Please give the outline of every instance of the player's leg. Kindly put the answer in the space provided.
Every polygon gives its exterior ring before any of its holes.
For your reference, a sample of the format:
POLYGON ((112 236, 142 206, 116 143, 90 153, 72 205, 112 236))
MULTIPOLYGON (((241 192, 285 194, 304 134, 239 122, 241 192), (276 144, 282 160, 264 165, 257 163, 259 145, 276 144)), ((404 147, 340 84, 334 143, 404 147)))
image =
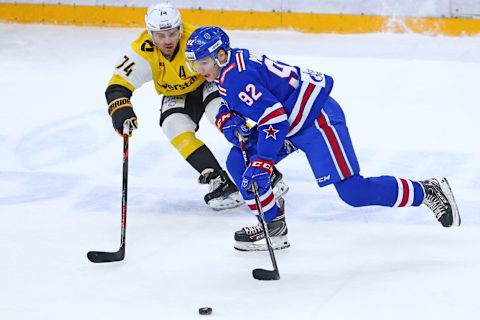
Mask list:
POLYGON ((211 207, 216 210, 232 208, 242 204, 243 202, 237 188, 230 179, 227 173, 223 170, 211 151, 203 142, 196 137, 195 133, 198 128, 198 124, 203 113, 202 98, 202 88, 200 88, 190 94, 179 96, 165 96, 162 101, 162 105, 160 121, 160 125, 163 131, 172 144, 189 164, 198 172, 200 173, 199 182, 210 185, 210 190, 204 197, 205 202, 211 207))
POLYGON ((389 176, 365 178, 359 175, 355 175, 345 180, 337 183, 336 182, 335 186, 339 195, 344 201, 352 206, 357 207, 376 205, 392 207, 402 207, 426 205, 433 211, 437 219, 444 227, 459 226, 461 221, 453 194, 446 179, 429 179, 425 181, 415 181, 389 176))
POLYGON ((366 178, 358 174, 356 174, 345 180, 335 183, 335 187, 341 199, 346 203, 354 207, 360 207, 374 205, 393 207, 397 207, 420 206, 424 198, 424 192, 420 182, 389 176, 372 177, 366 178))
MULTIPOLYGON (((288 230, 286 225, 283 202, 283 198, 278 198, 278 205, 271 186, 268 188, 258 190, 260 200, 272 241, 272 245, 274 249, 283 249, 290 246, 287 236, 288 230)), ((235 241, 234 248, 243 251, 250 251, 267 250, 264 238, 262 225, 259 223, 250 227, 245 227, 235 233, 234 237, 235 241)), ((240 186, 242 182, 242 176, 245 170, 245 166, 243 156, 241 150, 237 147, 232 147, 227 159, 227 168, 234 181, 240 186)), ((258 212, 253 193, 240 188, 242 196, 252 213, 258 218, 258 212)), ((256 153, 255 147, 249 147, 246 152, 251 156, 256 153)))
POLYGON ((289 139, 295 147, 304 151, 311 167, 318 185, 321 187, 344 180, 354 175, 359 173, 360 169, 348 132, 345 122, 344 114, 336 102, 330 97, 312 126, 303 129, 299 132, 289 139), (337 106, 331 109, 330 105, 337 106))
POLYGON ((349 205, 356 207, 375 205, 394 207, 419 206, 423 203, 427 205, 434 213, 443 226, 459 225, 460 219, 453 196, 447 182, 439 182, 435 179, 422 182, 409 180, 390 176, 385 176, 365 178, 359 174, 359 166, 341 108, 335 100, 329 98, 315 124, 316 131, 311 130, 310 134, 319 136, 317 138, 309 137, 309 139, 319 141, 319 148, 313 151, 310 146, 306 152, 318 183, 321 187, 333 182, 341 199, 349 205), (443 197, 447 201, 441 201, 443 197))
MULTIPOLYGON (((221 98, 217 86, 212 82, 204 82, 200 88, 186 95, 186 108, 193 121, 198 124, 204 113, 209 122, 214 123, 216 114, 217 114, 221 104, 221 98)), ((217 171, 212 171, 208 169, 201 174, 207 177, 207 181, 210 185, 210 192, 205 195, 205 200, 210 206, 223 208, 224 206, 233 207, 244 203, 237 188, 223 168, 217 176, 217 171), (234 206, 229 205, 231 199, 234 203, 234 206), (226 194, 229 197, 225 198, 226 194)), ((205 181, 200 176, 199 181, 201 182, 205 181)))
MULTIPOLYGON (((393 207, 398 207, 419 206, 424 204, 431 209, 440 223, 445 227, 456 226, 460 226, 460 217, 456 203, 451 190, 446 179, 431 179, 424 181, 417 181, 385 175, 385 176, 364 178, 355 171, 353 175, 335 183, 336 190, 343 201, 352 206, 358 207, 375 205, 393 207)), ((318 119, 319 129, 324 137, 328 136, 327 131, 335 131, 335 137, 329 140, 337 140, 339 144, 343 145, 347 158, 356 159, 349 133, 345 121, 336 121, 335 115, 339 113, 340 107, 333 99, 325 107, 323 113, 318 119)), ((339 156, 335 156, 332 160, 338 163, 342 162, 339 156)), ((351 166, 355 167, 355 163, 351 166)))

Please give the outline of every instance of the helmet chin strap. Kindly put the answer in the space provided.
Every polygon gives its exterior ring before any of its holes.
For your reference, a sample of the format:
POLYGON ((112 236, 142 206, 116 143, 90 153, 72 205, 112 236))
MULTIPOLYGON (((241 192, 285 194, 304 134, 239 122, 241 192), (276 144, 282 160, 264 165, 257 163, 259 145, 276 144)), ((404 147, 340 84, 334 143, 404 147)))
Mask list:
POLYGON ((218 53, 215 58, 215 62, 216 62, 218 66, 222 67, 222 68, 227 65, 230 60, 231 53, 230 49, 227 53, 227 57, 226 61, 222 64, 218 59, 218 53))

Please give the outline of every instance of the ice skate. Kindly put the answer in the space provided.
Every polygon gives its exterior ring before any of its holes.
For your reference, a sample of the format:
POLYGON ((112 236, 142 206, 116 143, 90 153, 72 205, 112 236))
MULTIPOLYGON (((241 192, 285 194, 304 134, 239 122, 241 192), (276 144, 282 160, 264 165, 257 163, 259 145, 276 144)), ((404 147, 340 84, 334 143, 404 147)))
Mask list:
MULTIPOLYGON (((263 231, 262 223, 258 223, 257 225, 250 227, 245 227, 238 231, 236 231, 234 237, 235 241, 234 248, 240 251, 263 251, 268 250, 263 231)), ((279 202, 281 214, 272 221, 267 224, 272 243, 272 249, 278 250, 288 248, 290 244, 287 237, 288 231, 285 219, 284 206, 284 201, 280 197, 279 202)))
POLYGON ((451 189, 446 178, 443 178, 439 181, 434 178, 423 181, 420 182, 424 188, 425 192, 425 198, 422 202, 433 211, 438 221, 445 227, 456 226, 460 226, 461 220, 456 202, 451 189))
POLYGON ((274 169, 270 178, 272 189, 276 199, 279 199, 289 191, 289 187, 283 180, 283 174, 274 167, 274 169))
POLYGON ((244 202, 240 193, 225 171, 216 172, 212 169, 207 169, 203 171, 198 180, 202 184, 210 184, 210 191, 203 197, 208 206, 215 210, 222 210, 237 207, 243 204, 244 202))

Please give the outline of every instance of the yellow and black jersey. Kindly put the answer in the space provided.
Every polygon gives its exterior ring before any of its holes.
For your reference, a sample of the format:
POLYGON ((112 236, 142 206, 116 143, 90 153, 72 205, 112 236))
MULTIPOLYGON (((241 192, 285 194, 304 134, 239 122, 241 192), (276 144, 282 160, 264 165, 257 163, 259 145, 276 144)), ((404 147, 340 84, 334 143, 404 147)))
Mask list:
POLYGON ((132 92, 148 81, 153 80, 158 94, 163 94, 169 96, 174 96, 186 94, 198 88, 205 80, 200 74, 193 72, 188 68, 185 55, 185 49, 187 40, 196 28, 195 26, 183 23, 183 31, 179 43, 179 47, 171 62, 165 58, 159 49, 155 47, 152 40, 147 31, 145 31, 136 39, 118 62, 108 85, 120 85, 127 88, 132 92))

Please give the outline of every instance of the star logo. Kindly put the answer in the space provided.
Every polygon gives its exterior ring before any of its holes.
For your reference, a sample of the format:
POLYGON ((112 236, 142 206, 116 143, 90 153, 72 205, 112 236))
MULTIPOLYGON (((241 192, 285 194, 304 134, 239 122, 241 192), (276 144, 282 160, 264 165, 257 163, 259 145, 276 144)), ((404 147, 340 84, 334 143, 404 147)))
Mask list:
POLYGON ((262 131, 266 133, 266 138, 264 139, 267 139, 271 137, 276 140, 276 134, 280 131, 275 129, 274 129, 272 125, 270 125, 269 128, 262 130, 262 131))

